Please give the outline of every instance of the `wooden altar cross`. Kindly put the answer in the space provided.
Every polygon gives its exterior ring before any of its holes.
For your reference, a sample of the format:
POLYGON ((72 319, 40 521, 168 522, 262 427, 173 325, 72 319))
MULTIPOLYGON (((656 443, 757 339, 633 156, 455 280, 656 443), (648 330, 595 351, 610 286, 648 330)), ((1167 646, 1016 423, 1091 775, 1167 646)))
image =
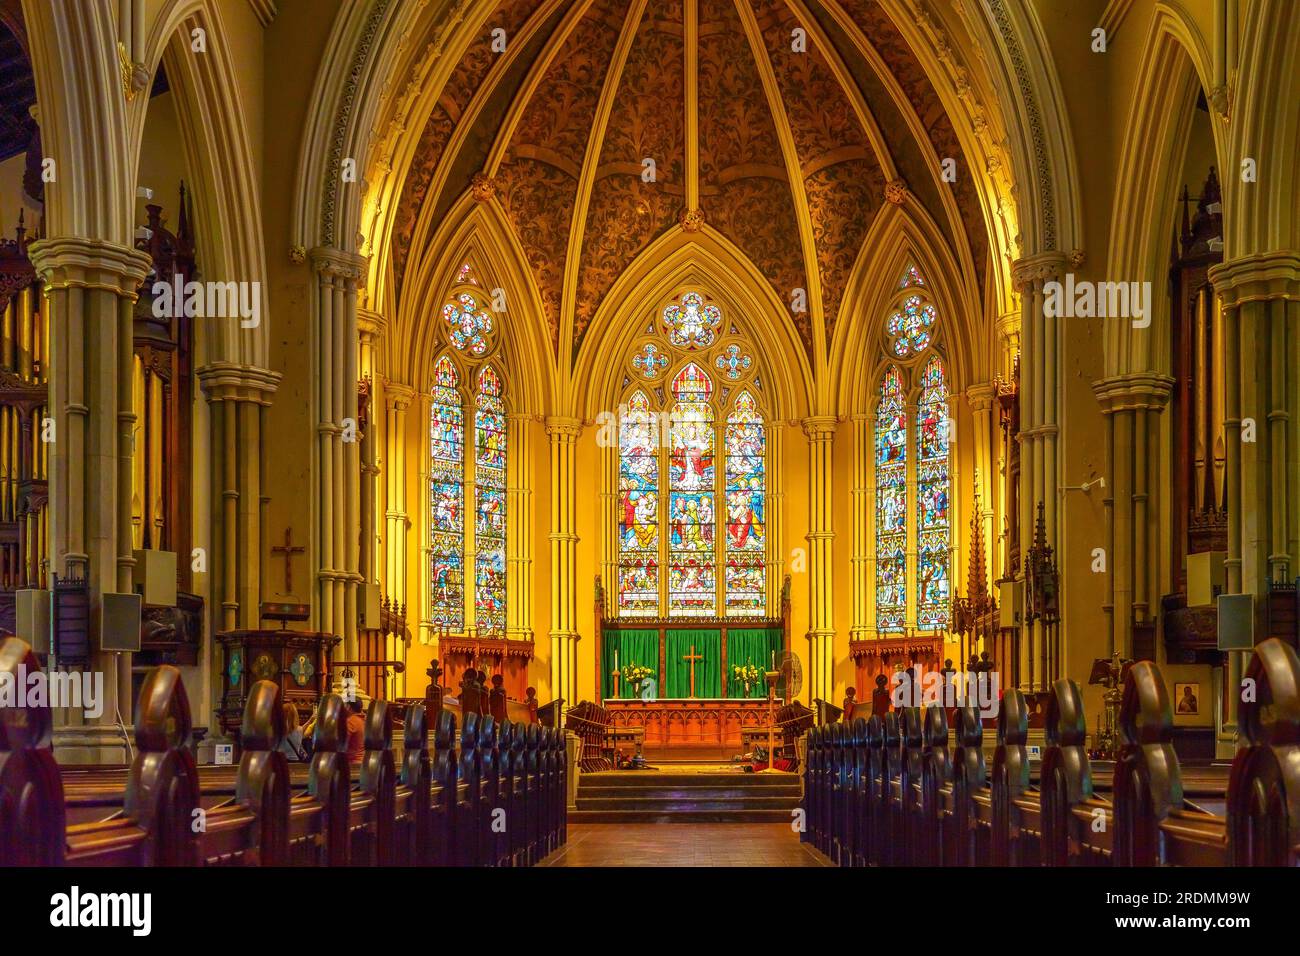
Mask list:
POLYGON ((689 696, 695 699, 695 666, 697 661, 702 662, 704 656, 695 654, 695 645, 691 644, 690 653, 682 658, 683 662, 688 662, 690 667, 690 685, 689 696))
POLYGON ((284 545, 271 547, 271 552, 284 555, 285 569, 285 594, 292 594, 291 573, 291 560, 294 554, 305 552, 305 547, 292 545, 292 527, 286 527, 284 534, 284 545))

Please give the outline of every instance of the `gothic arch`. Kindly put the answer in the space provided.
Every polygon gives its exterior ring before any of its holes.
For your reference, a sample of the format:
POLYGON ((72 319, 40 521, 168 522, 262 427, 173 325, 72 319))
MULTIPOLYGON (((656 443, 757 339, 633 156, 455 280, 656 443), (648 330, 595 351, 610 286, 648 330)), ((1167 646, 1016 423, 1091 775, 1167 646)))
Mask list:
MULTIPOLYGON (((1151 281, 1153 289, 1161 289, 1168 266, 1170 236, 1174 234, 1183 157, 1198 90, 1210 90, 1209 60, 1194 27, 1175 8, 1162 3, 1156 10, 1143 45, 1141 66, 1125 127, 1128 131, 1120 158, 1108 246, 1110 252, 1105 275, 1113 281, 1151 281)), ((1154 295, 1150 328, 1136 328, 1126 321, 1107 321, 1104 325, 1105 376, 1168 371, 1170 323, 1168 296, 1154 295)), ((1223 169, 1223 125, 1212 113, 1219 168, 1223 169)), ((1235 218, 1232 206, 1225 201, 1225 224, 1235 218)))
POLYGON ((986 381, 991 374, 991 332, 984 328, 978 293, 963 280, 964 273, 932 223, 923 217, 918 223, 914 211, 892 206, 874 222, 863 244, 874 253, 860 258, 846 292, 845 320, 837 330, 831 354, 838 357, 828 368, 828 390, 834 399, 834 407, 846 414, 871 411, 875 404, 863 385, 885 367, 877 361, 877 334, 891 300, 898 294, 897 283, 909 261, 915 263, 925 278, 927 294, 935 303, 946 326, 944 350, 951 389, 955 395, 971 383, 986 381))
MULTIPOLYGON (((232 53, 218 4, 208 0, 171 0, 151 24, 143 60, 151 77, 162 64, 179 103, 176 111, 188 168, 191 173, 200 251, 207 276, 219 281, 257 282, 266 291, 266 268, 259 183, 232 53), (201 28, 206 35, 207 53, 198 56, 190 51, 191 33, 201 28)), ((228 363, 262 369, 269 367, 270 308, 263 294, 261 322, 256 328, 243 328, 233 321, 199 324, 204 364, 228 363)), ((132 183, 136 178, 150 98, 142 92, 128 109, 132 183)))
POLYGON ((498 334, 505 337, 505 358, 514 391, 512 406, 537 415, 555 403, 556 389, 553 354, 545 330, 541 300, 517 241, 493 204, 476 202, 466 195, 453 209, 436 241, 425 254, 412 261, 408 276, 408 294, 404 295, 388 340, 390 366, 398 379, 420 387, 422 376, 445 343, 441 324, 436 318, 459 264, 471 258, 488 283, 485 291, 502 288, 507 304, 498 334))
POLYGON ((617 280, 598 308, 575 363, 573 405, 579 416, 591 420, 617 397, 627 354, 652 309, 688 284, 708 293, 723 305, 723 312, 739 315, 756 349, 761 347, 769 377, 764 392, 766 406, 775 418, 803 418, 816 406, 812 370, 787 310, 760 274, 723 236, 707 227, 692 235, 679 227, 652 243, 617 280))

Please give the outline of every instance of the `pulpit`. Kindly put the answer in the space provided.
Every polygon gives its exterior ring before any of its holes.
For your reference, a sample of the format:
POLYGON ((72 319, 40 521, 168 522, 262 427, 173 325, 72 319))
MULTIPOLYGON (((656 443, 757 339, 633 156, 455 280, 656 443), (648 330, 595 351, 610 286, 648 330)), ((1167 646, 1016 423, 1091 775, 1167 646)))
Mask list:
POLYGON ((223 662, 220 674, 221 690, 218 714, 221 732, 238 740, 243 713, 250 688, 259 680, 271 680, 279 686, 282 700, 295 706, 304 717, 315 709, 322 695, 329 691, 329 655, 341 639, 330 633, 280 629, 276 630, 241 630, 217 633, 216 639, 223 649, 223 662))

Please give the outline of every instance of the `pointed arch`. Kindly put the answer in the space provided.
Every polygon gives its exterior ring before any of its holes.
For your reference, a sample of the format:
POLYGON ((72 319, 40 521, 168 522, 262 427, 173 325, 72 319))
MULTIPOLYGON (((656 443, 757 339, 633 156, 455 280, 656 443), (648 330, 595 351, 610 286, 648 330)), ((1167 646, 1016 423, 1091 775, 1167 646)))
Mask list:
POLYGON ((610 406, 621 392, 626 361, 652 312, 684 288, 697 289, 719 303, 724 315, 737 317, 754 343, 766 346, 754 353, 766 372, 763 392, 771 414, 782 419, 803 418, 812 412, 815 394, 811 366, 786 306, 779 301, 764 277, 730 241, 707 226, 692 234, 679 227, 670 230, 643 251, 613 285, 596 312, 576 358, 574 403, 580 416, 591 419, 610 406))
POLYGON ((399 302, 392 303, 397 317, 389 337, 389 365, 398 379, 418 383, 435 355, 448 344, 446 324, 438 317, 458 284, 457 277, 464 263, 471 262, 479 283, 475 290, 493 306, 489 311, 496 326, 493 333, 501 347, 494 358, 511 385, 510 406, 516 412, 539 414, 556 402, 555 360, 546 335, 541 299, 521 249, 495 201, 477 203, 467 194, 454 206, 433 245, 407 265, 406 291, 399 302))
POLYGON ((936 307, 940 331, 939 348, 948 363, 946 370, 951 392, 956 393, 967 384, 986 381, 992 377, 994 331, 986 318, 977 289, 967 282, 932 223, 921 212, 890 206, 877 216, 863 244, 872 254, 861 256, 845 291, 844 320, 837 324, 832 354, 836 357, 828 369, 829 388, 837 407, 853 413, 874 414, 877 398, 873 385, 878 383, 892 356, 882 360, 875 345, 880 339, 881 322, 907 290, 899 288, 902 276, 909 267, 915 267, 924 281, 924 296, 936 307))

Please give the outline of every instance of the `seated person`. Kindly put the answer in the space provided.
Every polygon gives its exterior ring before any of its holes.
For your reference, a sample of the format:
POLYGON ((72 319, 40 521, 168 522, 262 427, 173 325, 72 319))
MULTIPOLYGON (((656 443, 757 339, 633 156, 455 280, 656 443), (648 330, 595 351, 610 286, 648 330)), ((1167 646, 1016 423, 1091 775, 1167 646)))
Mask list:
POLYGON ((296 708, 291 704, 285 703, 282 708, 286 733, 279 746, 280 752, 284 753, 288 761, 295 762, 305 762, 308 756, 303 748, 304 730, 298 723, 298 716, 296 708))
POLYGON ((346 749, 349 766, 359 766, 364 758, 365 750, 365 718, 361 701, 357 698, 346 703, 347 716, 346 721, 347 740, 346 749))

